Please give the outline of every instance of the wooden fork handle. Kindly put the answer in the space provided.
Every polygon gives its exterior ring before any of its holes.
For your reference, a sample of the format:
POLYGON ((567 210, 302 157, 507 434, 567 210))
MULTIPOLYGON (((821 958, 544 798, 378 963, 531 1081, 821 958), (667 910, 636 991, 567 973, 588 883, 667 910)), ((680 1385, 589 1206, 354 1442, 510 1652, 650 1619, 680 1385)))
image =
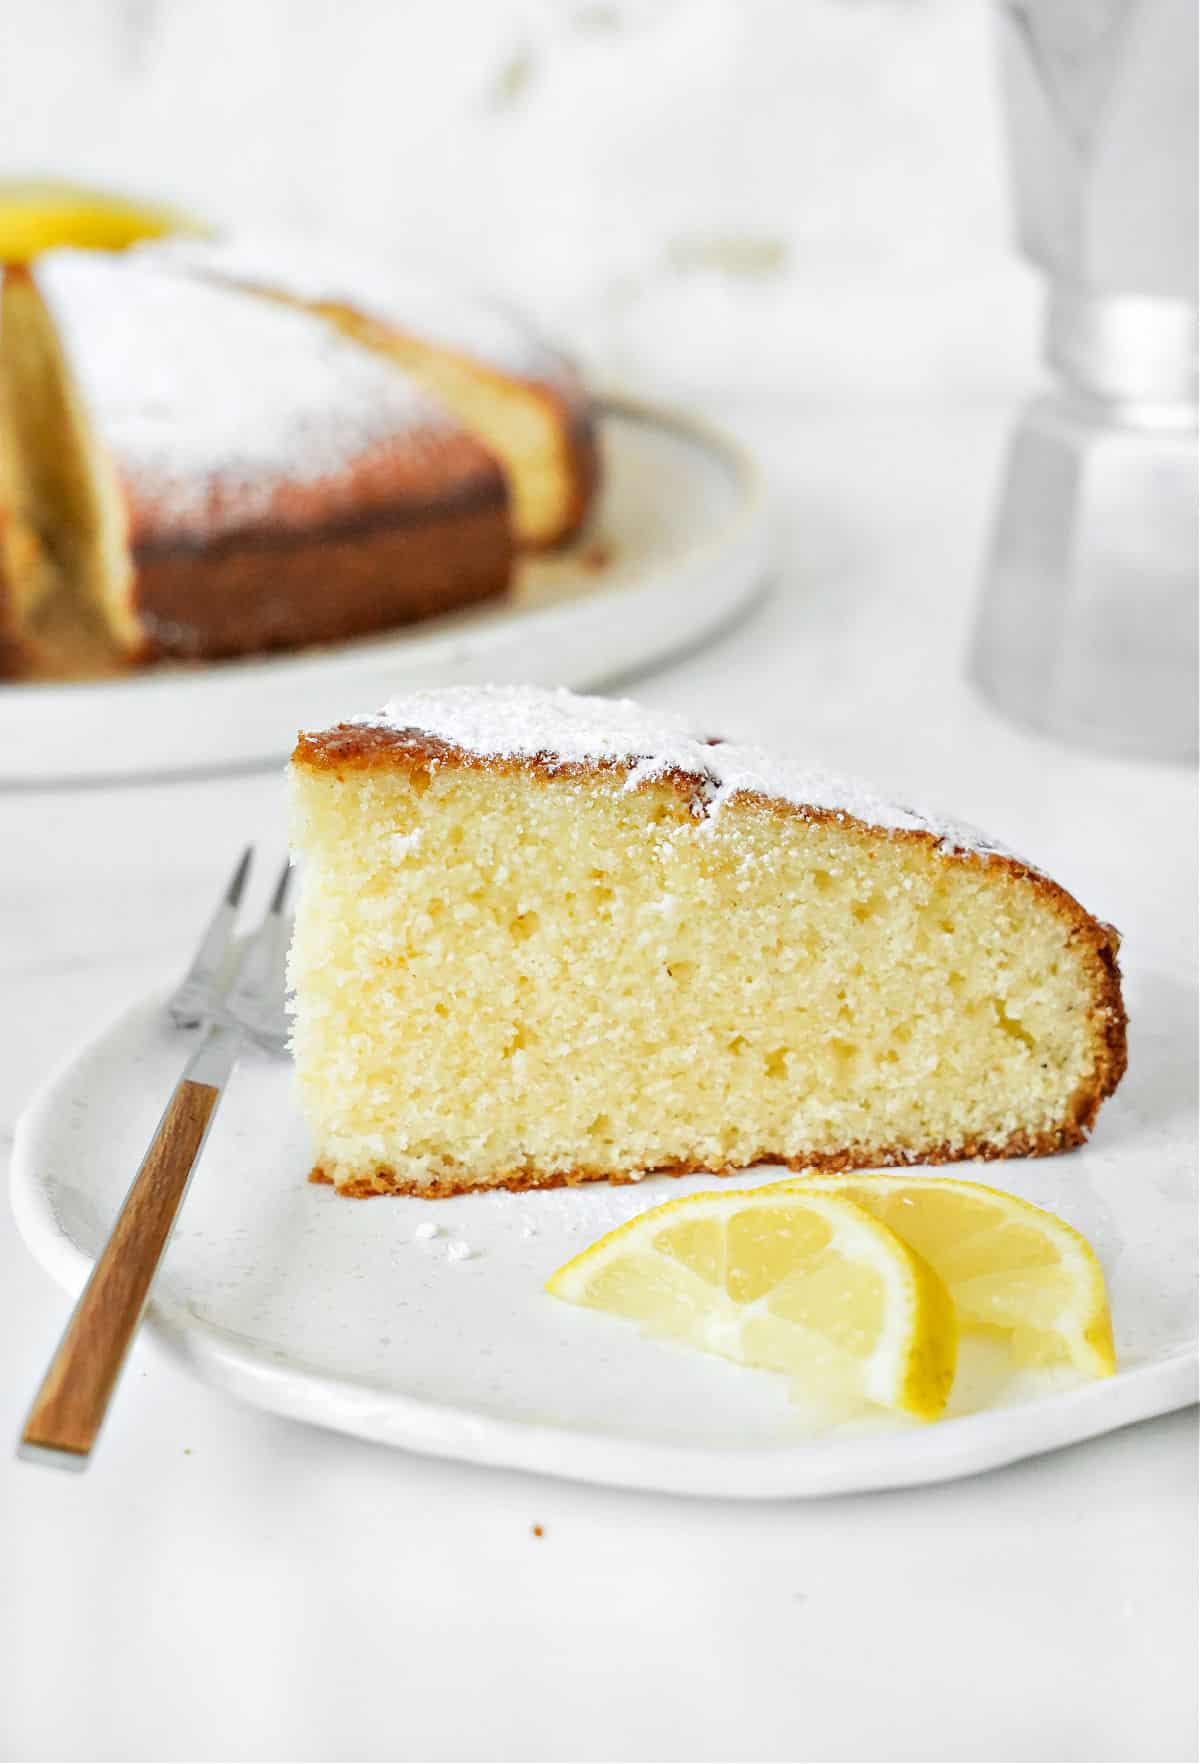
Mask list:
POLYGON ((28 1455, 56 1454, 58 1462, 86 1465, 145 1304, 151 1283, 166 1246, 221 1092, 219 1087, 184 1077, 173 1093, 128 1194, 111 1235, 76 1306, 28 1416, 20 1443, 28 1455))

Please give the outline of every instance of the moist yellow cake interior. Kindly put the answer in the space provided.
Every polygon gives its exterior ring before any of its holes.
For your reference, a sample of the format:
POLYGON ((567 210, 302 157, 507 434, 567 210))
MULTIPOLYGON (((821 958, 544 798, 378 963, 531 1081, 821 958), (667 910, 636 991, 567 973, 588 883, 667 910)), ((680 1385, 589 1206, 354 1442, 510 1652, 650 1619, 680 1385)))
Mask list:
POLYGON ((1033 881, 977 858, 950 862, 929 839, 889 837, 852 822, 808 820, 776 808, 731 803, 711 820, 698 819, 668 781, 622 790, 620 774, 548 778, 528 769, 453 766, 336 770, 294 766, 295 843, 307 865, 291 966, 300 1006, 294 1038, 301 1089, 326 1176, 345 1184, 384 1169, 403 1185, 645 1170, 676 1162, 717 1169, 846 1147, 920 1155, 1055 1130, 1098 1065, 1091 1007, 1101 981, 1098 953, 1033 881))
POLYGON ((9 514, 3 532, 4 572, 10 599, 9 625, 20 642, 28 668, 42 677, 103 672, 116 665, 123 652, 136 646, 139 633, 127 605, 129 571, 122 503, 113 467, 94 440, 49 313, 30 278, 9 273, 0 289, 0 441, 9 514))
POLYGON ((514 529, 519 543, 536 546, 554 543, 571 517, 574 482, 558 417, 549 402, 536 391, 490 370, 486 366, 332 303, 319 303, 315 309, 354 339, 391 359, 429 396, 442 404, 496 456, 508 483, 514 529))

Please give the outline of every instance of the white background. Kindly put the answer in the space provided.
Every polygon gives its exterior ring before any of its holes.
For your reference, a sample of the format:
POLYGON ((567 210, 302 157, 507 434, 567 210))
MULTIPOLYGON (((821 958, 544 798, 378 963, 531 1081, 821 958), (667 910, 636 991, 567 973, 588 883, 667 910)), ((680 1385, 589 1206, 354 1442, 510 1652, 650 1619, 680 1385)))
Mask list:
MULTIPOLYGON (((764 457, 777 495, 779 565, 771 597, 722 643, 638 683, 639 695, 735 733, 767 738, 973 821, 1040 860, 1123 933, 1138 964, 1195 972, 1194 777, 1069 753, 1009 727, 969 694, 960 666, 1008 426, 1036 374, 1036 283, 1010 252, 987 13, 975 0, 664 0, 659 4, 270 4, 42 3, 0 14, 0 174, 50 170, 177 198, 210 218, 325 223, 442 260, 515 294, 576 347, 597 374, 679 399, 736 428, 764 457)), ((140 1347, 93 1467, 78 1480, 0 1459, 0 1747, 8 1758, 1181 1759, 1195 1755, 1195 1425, 1189 1413, 956 1487, 761 1509, 617 1494, 415 1460, 270 1419, 207 1392, 140 1347)), ((180 961, 240 840, 282 848, 280 779, 259 773, 194 784, 0 794, 0 1132, 6 1145, 24 1097, 79 1034, 180 961)), ((64 1303, 8 1229, 0 1238, 0 1408, 10 1438, 64 1318, 64 1303)))

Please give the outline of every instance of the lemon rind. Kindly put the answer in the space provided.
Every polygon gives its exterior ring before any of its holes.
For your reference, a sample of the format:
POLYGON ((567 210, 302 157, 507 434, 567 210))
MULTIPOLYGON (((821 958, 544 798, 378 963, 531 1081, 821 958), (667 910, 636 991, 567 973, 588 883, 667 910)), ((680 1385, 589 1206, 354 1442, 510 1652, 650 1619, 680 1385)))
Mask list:
POLYGON ((818 1171, 798 1173, 766 1187, 783 1192, 816 1192, 837 1193, 846 1188, 870 1186, 895 1190, 922 1186, 996 1200, 1004 1209, 1019 1216, 1053 1242, 1060 1253, 1060 1264, 1072 1277, 1076 1289, 1087 1301, 1054 1332, 1074 1369, 1091 1378, 1111 1377, 1117 1370, 1111 1316, 1103 1270, 1093 1248, 1081 1232, 1054 1213, 1007 1190, 955 1176, 917 1176, 899 1172, 867 1170, 834 1175, 818 1171))
POLYGON ((902 1316, 902 1325, 891 1328, 890 1355, 881 1344, 864 1364, 863 1395, 870 1401, 920 1420, 934 1420, 943 1413, 953 1381, 957 1350, 957 1328, 953 1304, 940 1277, 903 1239, 854 1203, 832 1194, 797 1195, 783 1184, 754 1189, 705 1191, 671 1199, 624 1222, 555 1270, 544 1285, 547 1293, 568 1303, 587 1304, 585 1294, 593 1279, 615 1259, 642 1242, 674 1216, 727 1218, 748 1205, 786 1206, 799 1200, 822 1215, 834 1228, 833 1245, 846 1250, 870 1242, 874 1253, 852 1257, 872 1264, 888 1281, 889 1317, 902 1316))

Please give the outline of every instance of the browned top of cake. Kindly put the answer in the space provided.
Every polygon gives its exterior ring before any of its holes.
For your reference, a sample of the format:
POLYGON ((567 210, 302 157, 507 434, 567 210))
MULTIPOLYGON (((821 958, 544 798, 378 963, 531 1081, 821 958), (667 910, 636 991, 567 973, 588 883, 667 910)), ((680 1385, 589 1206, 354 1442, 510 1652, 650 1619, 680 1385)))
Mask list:
POLYGON ((259 233, 210 239, 179 237, 153 241, 141 246, 134 256, 245 289, 252 288, 342 321, 353 317, 357 334, 385 350, 390 340, 403 340, 459 358, 500 384, 516 382, 543 399, 557 411, 574 481, 572 505, 563 522, 564 535, 577 529, 598 486, 601 468, 596 409, 574 364, 499 300, 469 293, 407 266, 372 257, 344 243, 259 233))
POLYGON ((135 545, 207 542, 256 528, 304 529, 387 508, 390 513, 493 503, 505 495, 501 473, 489 453, 391 367, 317 318, 231 288, 169 271, 152 261, 64 250, 43 256, 35 272, 93 429, 118 470, 135 545))
POLYGON ((235 510, 220 487, 214 487, 205 511, 194 510, 181 523, 173 493, 150 490, 135 475, 119 474, 128 513, 130 543, 139 559, 156 553, 192 550, 200 543, 215 558, 225 549, 291 544, 299 535, 316 540, 328 535, 372 534, 386 527, 434 522, 457 513, 507 508, 507 493, 503 475, 490 454, 467 433, 450 428, 418 439, 410 434, 375 443, 341 469, 313 482, 283 478, 259 487, 252 508, 244 502, 240 488, 234 492, 235 510))

